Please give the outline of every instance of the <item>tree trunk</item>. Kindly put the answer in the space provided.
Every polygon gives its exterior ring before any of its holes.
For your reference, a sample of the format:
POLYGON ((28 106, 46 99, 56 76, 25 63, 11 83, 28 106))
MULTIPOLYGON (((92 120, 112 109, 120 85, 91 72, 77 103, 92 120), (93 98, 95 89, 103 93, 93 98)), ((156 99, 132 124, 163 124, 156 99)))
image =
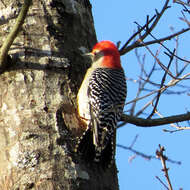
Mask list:
MULTIPOLYGON (((105 171, 101 168, 91 167, 80 158, 74 151, 74 146, 76 142, 76 137, 82 133, 76 111, 76 94, 83 78, 88 64, 83 56, 84 50, 89 51, 96 42, 96 38, 91 11, 91 6, 88 0, 33 0, 26 19, 21 31, 11 47, 9 53, 12 59, 11 64, 7 70, 0 75, 0 189, 5 190, 24 190, 28 189, 49 190, 75 190, 79 189, 86 190, 118 190, 117 171, 115 165, 111 168, 105 171)), ((0 8, 4 25, 0 25, 0 39, 1 45, 14 24, 21 6, 20 0, 4 0, 0 2, 0 8)))

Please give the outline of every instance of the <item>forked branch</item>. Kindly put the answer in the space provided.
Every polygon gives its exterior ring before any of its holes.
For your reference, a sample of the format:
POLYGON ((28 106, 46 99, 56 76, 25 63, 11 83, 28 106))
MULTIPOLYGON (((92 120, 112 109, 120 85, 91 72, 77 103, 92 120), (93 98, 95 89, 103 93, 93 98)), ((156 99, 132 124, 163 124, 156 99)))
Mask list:
POLYGON ((168 6, 169 0, 166 0, 166 1, 160 13, 156 10, 156 13, 150 20, 148 15, 147 17, 147 21, 145 25, 138 30, 139 31, 135 33, 124 45, 120 50, 120 55, 123 55, 133 49, 137 47, 140 43, 142 41, 150 34, 155 27, 166 10, 166 9, 170 7, 168 6), (140 37, 139 39, 138 39, 129 46, 127 45, 137 36, 139 35, 141 36, 140 37), (142 35, 140 35, 142 31, 145 30, 145 33, 142 35), (149 27, 150 23, 152 23, 151 26, 150 25, 149 27))
POLYGON ((156 13, 150 20, 148 15, 147 17, 147 20, 145 25, 141 26, 135 22, 138 26, 138 31, 133 34, 127 41, 120 50, 120 55, 123 55, 132 50, 139 47, 143 47, 149 45, 163 42, 169 40, 186 32, 190 30, 190 28, 183 29, 173 34, 162 38, 156 39, 142 43, 146 37, 150 35, 153 30, 156 26, 162 16, 169 6, 168 7, 169 0, 167 0, 164 5, 160 13, 156 10, 156 13), (135 39, 136 36, 141 36, 136 40, 130 45, 129 45, 131 41, 135 39), (145 32, 142 36, 141 33, 142 31, 146 31, 145 32), (149 27, 150 23, 152 25, 149 27))

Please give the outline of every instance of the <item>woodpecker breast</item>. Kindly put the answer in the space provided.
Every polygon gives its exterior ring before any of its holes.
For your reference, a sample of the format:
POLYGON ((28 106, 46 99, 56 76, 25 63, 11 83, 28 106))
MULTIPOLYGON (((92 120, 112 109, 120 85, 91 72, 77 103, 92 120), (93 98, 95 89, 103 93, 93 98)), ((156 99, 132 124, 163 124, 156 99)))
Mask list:
POLYGON ((89 81, 91 77, 94 70, 95 69, 89 68, 87 71, 83 81, 77 95, 77 101, 78 109, 78 113, 81 118, 81 120, 82 120, 87 124, 88 124, 91 117, 90 116, 90 104, 88 94, 87 94, 89 86, 89 81))

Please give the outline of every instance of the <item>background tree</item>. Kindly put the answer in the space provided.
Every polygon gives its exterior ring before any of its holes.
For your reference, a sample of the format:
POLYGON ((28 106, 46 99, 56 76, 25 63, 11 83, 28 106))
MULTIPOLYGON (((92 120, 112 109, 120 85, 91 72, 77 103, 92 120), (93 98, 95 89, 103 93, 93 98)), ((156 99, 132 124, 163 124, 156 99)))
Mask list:
MULTIPOLYGON (((90 50, 96 42, 96 37, 94 29, 90 3, 86 0, 76 1, 67 0, 63 1, 58 0, 44 1, 32 1, 26 0, 22 2, 16 1, 3 0, 0 4, 0 8, 2 13, 1 20, 1 45, 0 64, 1 68, 0 83, 0 104, 1 110, 0 115, 1 135, 0 142, 1 146, 0 169, 0 188, 5 189, 99 189, 118 189, 117 174, 115 166, 105 172, 95 167, 90 167, 84 162, 73 151, 77 136, 81 135, 80 123, 77 117, 76 111, 76 95, 81 82, 88 65, 87 60, 81 55, 90 50), (30 3, 31 3, 28 13, 23 26, 22 24, 30 3), (8 41, 4 41, 7 35, 8 41)), ((189 113, 160 119, 151 119, 153 115, 158 112, 158 104, 162 94, 168 92, 168 88, 174 86, 188 78, 189 74, 185 72, 189 61, 178 56, 175 49, 166 49, 166 56, 168 56, 168 64, 163 64, 158 57, 159 51, 155 54, 147 45, 159 43, 162 48, 165 41, 180 35, 189 30, 189 26, 188 28, 162 38, 155 38, 152 33, 163 15, 169 7, 169 1, 166 0, 161 10, 157 10, 153 17, 147 17, 146 22, 142 26, 137 23, 138 29, 120 48, 121 55, 140 47, 145 47, 155 60, 155 64, 151 64, 151 69, 146 70, 144 59, 135 51, 141 67, 141 74, 138 81, 139 88, 130 108, 127 115, 123 115, 121 126, 126 122, 141 126, 158 126, 165 124, 189 120, 190 116, 189 113), (139 98, 144 91, 150 91, 154 96, 142 109, 136 104, 143 98, 139 98), (171 71, 172 60, 176 60, 184 62, 182 69, 177 63, 171 71), (152 80, 154 73, 162 73, 159 82, 152 80), (147 110, 148 119, 137 118, 140 114, 144 113, 147 108, 147 110), (170 77, 169 85, 165 85, 167 77, 170 77), (153 109, 148 109, 149 105, 153 105, 153 109), (153 36, 153 40, 148 39, 153 36), (144 85, 148 86, 147 90, 144 85), (153 89, 152 86, 158 89, 153 89)), ((157 155, 162 159, 163 150, 161 146, 157 155)), ((184 15, 183 19, 188 25, 188 21, 184 15)))

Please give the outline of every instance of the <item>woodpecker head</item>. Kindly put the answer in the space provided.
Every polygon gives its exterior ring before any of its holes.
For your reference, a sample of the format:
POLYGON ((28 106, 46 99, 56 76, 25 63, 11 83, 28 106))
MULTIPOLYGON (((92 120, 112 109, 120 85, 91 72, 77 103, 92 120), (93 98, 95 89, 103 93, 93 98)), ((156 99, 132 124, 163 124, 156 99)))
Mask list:
POLYGON ((110 41, 102 41, 98 43, 97 43, 93 48, 91 53, 90 54, 92 58, 93 63, 92 67, 99 68, 99 67, 104 68, 110 68, 119 69, 121 68, 120 59, 120 55, 118 50, 114 43, 113 43, 110 41))

